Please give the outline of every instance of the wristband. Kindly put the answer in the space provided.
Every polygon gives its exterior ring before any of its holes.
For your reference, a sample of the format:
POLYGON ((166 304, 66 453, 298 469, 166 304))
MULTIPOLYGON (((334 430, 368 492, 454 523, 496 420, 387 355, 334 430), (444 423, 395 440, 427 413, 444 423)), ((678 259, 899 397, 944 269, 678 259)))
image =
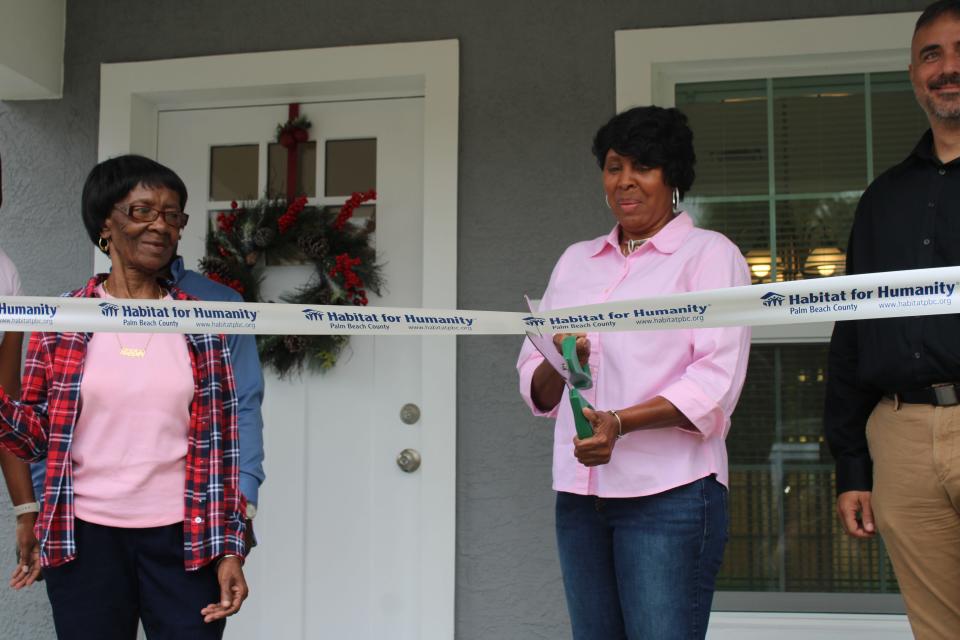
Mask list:
POLYGON ((221 556, 217 561, 217 566, 224 560, 228 558, 239 558, 242 567, 245 563, 245 558, 237 554, 232 554, 228 553, 221 556))
POLYGON ((13 507, 13 510, 15 517, 29 513, 39 513, 40 509, 40 503, 35 501, 36 502, 32 502, 20 504, 13 507))

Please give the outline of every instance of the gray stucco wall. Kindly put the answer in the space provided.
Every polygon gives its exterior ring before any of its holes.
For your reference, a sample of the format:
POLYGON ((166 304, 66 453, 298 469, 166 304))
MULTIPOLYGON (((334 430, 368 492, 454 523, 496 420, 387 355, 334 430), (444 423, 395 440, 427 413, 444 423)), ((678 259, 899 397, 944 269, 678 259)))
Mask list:
MULTIPOLYGON (((0 149, 4 162, 4 205, 0 213, 0 245, 19 266, 27 292, 48 296, 76 286, 78 276, 91 270, 93 250, 79 223, 78 204, 82 180, 96 160, 100 63, 244 52, 458 38, 461 49, 459 217, 459 305, 475 309, 517 309, 521 292, 540 295, 559 252, 572 241, 606 233, 610 225, 589 148, 592 133, 614 110, 614 31, 620 29, 921 10, 926 0, 646 0, 642 1, 390 0, 229 0, 183 1, 72 0, 68 1, 64 97, 54 101, 0 103, 0 149)), ((475 337, 459 341, 458 442, 457 637, 463 640, 561 638, 569 634, 553 539, 549 425, 531 418, 518 398, 512 366, 520 343, 514 338, 475 337)), ((43 587, 0 596, 0 638, 14 640, 54 637, 43 587)), ((12 517, 0 516, 0 578, 12 569, 12 517)), ((0 515, 9 502, 4 489, 0 488, 0 515)))

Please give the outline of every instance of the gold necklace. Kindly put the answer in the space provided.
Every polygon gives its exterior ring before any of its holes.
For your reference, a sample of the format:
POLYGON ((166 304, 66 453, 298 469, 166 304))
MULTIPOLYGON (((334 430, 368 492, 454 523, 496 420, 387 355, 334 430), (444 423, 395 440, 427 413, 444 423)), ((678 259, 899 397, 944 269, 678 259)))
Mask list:
POLYGON ((120 348, 120 355, 124 357, 131 358, 141 359, 145 357, 147 349, 154 334, 151 333, 145 345, 141 348, 126 346, 121 342, 118 334, 114 334, 115 337, 120 348))
MULTIPOLYGON (((144 358, 150 343, 154 335, 153 333, 150 334, 146 343, 142 348, 126 346, 120 340, 119 335, 115 333, 114 336, 120 348, 119 354, 123 357, 138 359, 144 358)), ((158 300, 162 300, 164 296, 164 292, 161 286, 159 294, 158 300)), ((104 292, 110 293, 104 280, 103 284, 104 292)))

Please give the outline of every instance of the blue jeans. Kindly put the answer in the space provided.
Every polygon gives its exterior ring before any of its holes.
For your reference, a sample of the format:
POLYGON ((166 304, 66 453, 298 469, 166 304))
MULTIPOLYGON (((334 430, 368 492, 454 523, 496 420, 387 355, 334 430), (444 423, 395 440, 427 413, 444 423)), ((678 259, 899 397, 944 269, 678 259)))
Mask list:
POLYGON ((574 640, 691 640, 705 638, 715 584, 727 538, 727 490, 713 475, 655 495, 633 498, 602 498, 558 492, 556 506, 556 525, 559 554, 574 640))

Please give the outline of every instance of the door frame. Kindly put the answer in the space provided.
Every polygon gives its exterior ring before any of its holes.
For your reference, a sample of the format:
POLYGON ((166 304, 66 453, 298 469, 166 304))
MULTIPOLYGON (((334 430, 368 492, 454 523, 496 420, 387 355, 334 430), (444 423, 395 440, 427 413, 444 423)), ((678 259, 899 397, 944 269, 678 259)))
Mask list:
MULTIPOLYGON (((100 161, 129 152, 156 158, 158 114, 161 110, 317 101, 424 96, 423 270, 422 307, 454 310, 457 300, 457 233, 459 78, 459 44, 457 40, 437 41, 224 55, 101 65, 100 113, 98 155, 100 161)), ((454 637, 456 476, 456 338, 431 336, 423 340, 422 368, 424 414, 420 424, 423 431, 422 502, 425 508, 420 545, 420 630, 424 640, 454 637)), ((103 271, 110 265, 97 251, 93 269, 103 271)))

